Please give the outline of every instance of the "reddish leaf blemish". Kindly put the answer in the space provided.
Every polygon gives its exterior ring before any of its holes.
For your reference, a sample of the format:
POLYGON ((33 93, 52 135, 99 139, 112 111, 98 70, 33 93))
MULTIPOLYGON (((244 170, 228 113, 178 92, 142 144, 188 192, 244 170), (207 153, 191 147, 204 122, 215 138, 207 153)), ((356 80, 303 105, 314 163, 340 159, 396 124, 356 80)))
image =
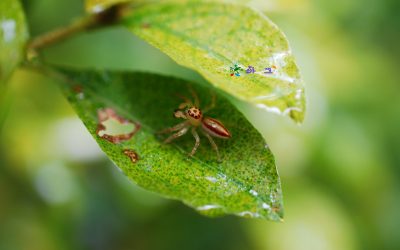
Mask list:
POLYGON ((114 110, 110 108, 104 108, 106 109, 102 109, 98 110, 98 117, 99 123, 96 130, 96 134, 100 137, 110 142, 115 144, 131 139, 136 132, 140 129, 140 124, 131 120, 126 119, 120 116, 118 116, 114 110), (113 135, 107 134, 106 131, 106 127, 103 123, 111 119, 112 119, 116 120, 121 125, 133 125, 133 129, 128 133, 113 135))
POLYGON ((271 210, 276 213, 277 212, 281 209, 280 208, 275 206, 273 206, 271 210))
POLYGON ((83 89, 84 88, 80 85, 77 85, 73 86, 73 91, 77 94, 82 93, 83 89))
POLYGON ((152 26, 148 23, 143 23, 141 27, 145 29, 147 29, 151 27, 152 26))
POLYGON ((123 153, 130 158, 131 162, 133 163, 137 163, 138 159, 139 161, 139 157, 138 155, 135 151, 128 149, 124 149, 123 153))
POLYGON ((74 85, 72 88, 73 91, 76 95, 77 99, 82 100, 84 99, 83 87, 80 85, 74 85))

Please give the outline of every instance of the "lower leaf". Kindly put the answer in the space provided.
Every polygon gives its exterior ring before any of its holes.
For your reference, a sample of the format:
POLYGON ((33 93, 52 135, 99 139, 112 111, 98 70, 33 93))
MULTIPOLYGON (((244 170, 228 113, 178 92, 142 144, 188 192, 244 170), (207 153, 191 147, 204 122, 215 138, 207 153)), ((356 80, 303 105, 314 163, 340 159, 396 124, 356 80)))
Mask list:
POLYGON ((221 95, 217 95, 216 107, 204 115, 220 120, 233 136, 227 140, 215 138, 223 162, 218 162, 216 154, 205 136, 200 136, 200 146, 193 158, 187 156, 192 149, 195 141, 190 132, 169 144, 161 143, 169 135, 160 135, 155 132, 182 122, 173 116, 174 111, 182 101, 178 96, 182 95, 191 98, 191 87, 198 94, 201 108, 212 102, 209 89, 178 79, 146 73, 102 72, 79 72, 63 70, 60 75, 61 85, 68 99, 89 131, 102 149, 130 180, 140 186, 169 198, 181 200, 201 213, 210 216, 229 214, 248 217, 257 217, 280 221, 283 216, 282 196, 280 182, 273 155, 262 137, 240 112, 221 95), (106 119, 113 119, 121 124, 106 123, 106 119))

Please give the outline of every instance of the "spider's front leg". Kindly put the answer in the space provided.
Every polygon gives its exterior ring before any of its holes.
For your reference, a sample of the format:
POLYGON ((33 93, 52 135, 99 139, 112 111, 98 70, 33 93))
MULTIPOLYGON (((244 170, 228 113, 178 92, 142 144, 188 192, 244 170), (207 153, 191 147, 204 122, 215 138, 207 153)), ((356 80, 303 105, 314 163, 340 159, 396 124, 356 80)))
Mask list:
POLYGON ((205 113, 211 110, 215 107, 216 103, 216 97, 215 92, 211 92, 211 102, 208 106, 203 109, 204 114, 205 113))
POLYGON ((177 131, 181 129, 187 125, 188 125, 187 121, 180 123, 172 127, 161 130, 156 133, 159 134, 168 133, 172 132, 177 131))
POLYGON ((176 133, 172 135, 165 140, 164 139, 164 143, 169 143, 175 139, 180 137, 186 134, 189 128, 186 126, 183 127, 183 128, 176 133))
POLYGON ((191 131, 193 136, 195 139, 195 144, 190 154, 188 155, 191 157, 196 153, 198 146, 199 148, 200 143, 200 139, 198 134, 196 130, 196 127, 192 127, 191 131))
POLYGON ((188 84, 189 92, 190 90, 192 96, 194 100, 194 104, 197 108, 198 107, 200 106, 200 102, 197 94, 193 88, 189 85, 188 84))

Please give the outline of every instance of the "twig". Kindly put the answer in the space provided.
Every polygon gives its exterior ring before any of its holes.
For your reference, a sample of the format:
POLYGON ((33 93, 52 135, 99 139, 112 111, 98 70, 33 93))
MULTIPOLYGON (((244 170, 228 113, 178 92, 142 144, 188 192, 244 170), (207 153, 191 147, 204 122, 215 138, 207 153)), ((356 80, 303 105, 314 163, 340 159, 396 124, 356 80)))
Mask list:
POLYGON ((127 9, 128 4, 119 4, 111 7, 99 13, 93 14, 82 18, 74 22, 68 26, 59 28, 55 30, 38 36, 32 39, 28 44, 27 49, 28 55, 31 53, 36 55, 36 51, 49 46, 55 44, 68 38, 78 33, 100 27, 111 25, 118 21, 127 9))

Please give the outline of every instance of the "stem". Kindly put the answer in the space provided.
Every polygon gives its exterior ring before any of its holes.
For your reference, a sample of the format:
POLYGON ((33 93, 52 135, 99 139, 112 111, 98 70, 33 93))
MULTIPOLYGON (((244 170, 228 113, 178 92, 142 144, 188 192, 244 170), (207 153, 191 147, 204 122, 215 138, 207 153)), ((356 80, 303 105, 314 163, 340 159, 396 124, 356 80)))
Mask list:
POLYGON ((57 43, 70 37, 77 33, 90 29, 98 25, 95 16, 89 16, 81 19, 77 21, 66 27, 63 27, 49 32, 39 36, 30 41, 27 47, 28 51, 34 51, 51 45, 57 43))
POLYGON ((73 23, 68 26, 57 29, 44 34, 37 37, 31 40, 28 44, 27 49, 28 53, 36 54, 36 51, 49 46, 55 44, 68 38, 80 32, 93 29, 98 27, 102 27, 113 24, 119 20, 126 12, 129 5, 125 4, 117 4, 99 13, 93 14, 89 16, 84 17, 73 23))

